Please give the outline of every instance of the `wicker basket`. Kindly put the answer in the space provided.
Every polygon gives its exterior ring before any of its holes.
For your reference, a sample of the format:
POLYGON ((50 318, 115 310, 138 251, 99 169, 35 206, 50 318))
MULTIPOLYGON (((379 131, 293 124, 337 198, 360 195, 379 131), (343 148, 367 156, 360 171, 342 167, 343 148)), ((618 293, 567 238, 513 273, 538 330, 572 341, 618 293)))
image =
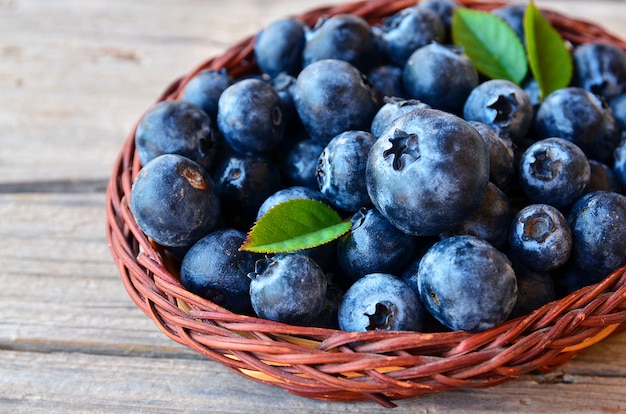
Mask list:
MULTIPOLYGON (((395 400, 458 388, 487 387, 506 382, 536 370, 548 371, 562 365, 588 346, 626 327, 626 267, 619 269, 598 284, 583 288, 562 299, 550 303, 527 316, 518 318, 481 333, 453 332, 431 333, 380 331, 353 333, 327 329, 294 326, 232 313, 185 290, 178 280, 177 270, 158 247, 150 242, 137 226, 129 209, 128 198, 133 180, 141 167, 134 146, 134 131, 130 131, 115 165, 106 195, 107 235, 112 255, 119 268, 124 285, 133 301, 170 338, 248 378, 280 387, 294 394, 310 398, 337 401, 353 401, 372 399, 390 408, 395 400)), ((201 70, 225 68, 233 77, 256 71, 252 53, 254 37, 249 37, 226 51, 223 55, 207 60, 180 79, 172 83, 157 101, 177 98, 187 81, 201 70)), ((350 13, 363 17, 372 24, 405 7, 415 5, 415 0, 372 0, 312 10, 298 17, 312 26, 320 16, 350 13)), ((592 41, 610 42, 626 50, 626 43, 593 24, 568 18, 554 12, 544 11, 546 16, 565 38, 575 44, 592 41)), ((466 7, 490 10, 504 3, 461 0, 466 7)))

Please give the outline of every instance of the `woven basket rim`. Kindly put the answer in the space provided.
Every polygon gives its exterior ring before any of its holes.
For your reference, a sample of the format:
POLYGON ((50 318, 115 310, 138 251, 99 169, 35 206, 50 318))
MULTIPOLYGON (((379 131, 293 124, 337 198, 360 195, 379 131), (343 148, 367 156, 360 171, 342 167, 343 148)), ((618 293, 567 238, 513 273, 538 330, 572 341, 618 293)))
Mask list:
MULTIPOLYGON (((185 290, 176 276, 177 270, 167 256, 140 231, 130 211, 127 200, 134 179, 141 166, 134 146, 135 124, 115 162, 106 195, 106 232, 110 250, 128 294, 137 306, 170 338, 250 379, 278 386, 294 394, 310 398, 337 401, 356 401, 371 399, 387 407, 393 406, 394 400, 458 388, 486 387, 499 384, 536 370, 551 370, 565 363, 591 344, 626 328, 626 266, 616 270, 599 283, 581 289, 546 305, 528 315, 517 318, 480 333, 454 332, 429 333, 388 331, 346 332, 331 329, 296 326, 235 314, 185 290)), ((185 84, 199 71, 207 69, 225 69, 234 76, 255 71, 252 52, 254 36, 249 36, 230 48, 221 55, 208 59, 168 86, 155 102, 179 97, 185 84)), ((401 9, 416 4, 415 0, 366 0, 314 9, 297 16, 311 27, 320 16, 351 13, 375 22, 401 9)), ((626 50, 626 42, 593 23, 569 18, 556 12, 541 10, 565 38, 574 44, 596 41, 606 42, 626 50)), ((463 6, 488 10, 508 3, 461 0, 463 6)))

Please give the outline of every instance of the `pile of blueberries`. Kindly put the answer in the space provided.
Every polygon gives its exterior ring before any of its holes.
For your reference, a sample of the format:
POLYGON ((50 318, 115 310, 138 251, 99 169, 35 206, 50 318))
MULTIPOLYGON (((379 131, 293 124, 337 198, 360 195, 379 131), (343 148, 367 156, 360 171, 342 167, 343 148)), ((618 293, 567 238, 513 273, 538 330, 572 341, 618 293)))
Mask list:
MULTIPOLYGON (((574 73, 571 84, 540 99, 537 83, 531 76, 519 86, 507 80, 484 78, 463 51, 450 44, 451 15, 457 4, 450 0, 424 0, 374 24, 348 13, 321 18, 313 28, 292 17, 276 21, 257 34, 253 52, 259 72, 234 79, 221 70, 203 70, 187 83, 179 98, 158 103, 145 113, 136 130, 135 144, 142 166, 131 189, 130 208, 141 230, 180 264, 180 279, 186 289, 234 312, 297 325, 337 328, 348 331, 385 330, 451 330, 482 331, 533 310, 586 285, 596 283, 626 263, 626 52, 616 47, 598 42, 572 47, 574 73), (240 250, 250 226, 276 204, 295 198, 315 199, 328 204, 353 224, 349 232, 337 240, 302 251, 265 255, 240 250)), ((493 10, 522 37, 522 5, 509 5, 493 10)))

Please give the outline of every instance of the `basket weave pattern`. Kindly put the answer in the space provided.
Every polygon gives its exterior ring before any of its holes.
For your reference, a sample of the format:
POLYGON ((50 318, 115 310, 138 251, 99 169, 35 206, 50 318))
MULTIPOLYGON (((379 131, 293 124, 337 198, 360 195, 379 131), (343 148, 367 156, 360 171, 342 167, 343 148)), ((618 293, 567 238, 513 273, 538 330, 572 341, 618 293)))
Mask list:
MULTIPOLYGON (((374 400, 385 406, 392 406, 394 400, 457 388, 488 387, 512 380, 535 370, 549 371, 568 361, 583 349, 611 334, 626 329, 626 267, 619 269, 598 284, 583 288, 564 298, 548 304, 529 315, 512 320, 481 333, 452 332, 432 333, 376 331, 353 333, 327 329, 295 326, 232 313, 185 290, 179 281, 176 266, 139 229, 129 209, 128 198, 134 178, 141 167, 134 146, 134 131, 130 132, 115 164, 106 197, 106 230, 111 252, 127 292, 134 302, 170 338, 250 379, 273 384, 294 394, 311 398, 338 401, 374 400)), ((253 35, 236 44, 220 56, 207 60, 170 85, 157 101, 177 98, 188 80, 203 69, 226 69, 232 77, 256 71, 253 59, 253 35)), ((401 9, 415 4, 415 0, 370 0, 313 10, 299 16, 306 24, 313 25, 319 17, 345 13, 361 16, 373 24, 401 9)), ((609 42, 626 50, 626 43, 592 23, 570 19, 557 13, 544 11, 546 16, 565 38, 575 44, 593 41, 609 42)), ((463 0, 462 4, 471 8, 489 10, 504 3, 463 0)))

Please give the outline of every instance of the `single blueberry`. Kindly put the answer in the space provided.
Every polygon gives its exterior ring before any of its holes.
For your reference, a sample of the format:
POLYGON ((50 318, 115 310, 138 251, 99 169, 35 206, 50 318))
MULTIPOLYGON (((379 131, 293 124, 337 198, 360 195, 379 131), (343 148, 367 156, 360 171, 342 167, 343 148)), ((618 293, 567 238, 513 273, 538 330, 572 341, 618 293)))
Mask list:
POLYGON ((588 276, 590 283, 598 282, 610 273, 626 263, 626 202, 626 196, 617 193, 602 191, 598 191, 583 196, 573 206, 567 217, 572 233, 573 240, 571 260, 575 266, 588 276))
POLYGON ((379 102, 384 102, 385 97, 394 97, 401 98, 406 96, 406 92, 404 88, 402 77, 403 68, 392 65, 379 65, 367 72, 367 77, 374 87, 379 102))
POLYGON ((470 93, 463 107, 463 116, 468 121, 479 121, 493 128, 499 128, 508 134, 514 142, 521 140, 527 133, 533 118, 533 109, 528 95, 521 87, 509 81, 500 79, 492 79, 478 85, 470 93))
POLYGON ((287 182, 294 186, 303 186, 318 190, 317 175, 317 167, 320 156, 325 146, 309 138, 297 142, 288 150, 284 161, 281 165, 281 169, 287 182))
POLYGON ((401 116, 411 112, 416 109, 427 109, 431 107, 429 105, 418 100, 408 100, 398 97, 392 96, 383 98, 384 105, 378 110, 372 121, 371 132, 375 137, 380 137, 386 128, 394 121, 401 116))
POLYGON ((515 272, 518 289, 517 299, 509 318, 515 318, 520 316, 527 315, 544 305, 556 299, 556 288, 550 272, 534 270, 528 267, 518 260, 514 254, 509 254, 508 256, 515 272))
POLYGON ((218 104, 217 122, 220 131, 233 150, 242 154, 266 154, 282 140, 285 128, 285 122, 280 98, 272 86, 260 80, 254 79, 245 79, 234 83, 221 94, 218 104))
POLYGON ((197 163, 183 156, 172 154, 164 154, 153 159, 143 166, 135 178, 130 195, 130 205, 131 211, 141 230, 149 237, 159 244, 173 248, 190 246, 215 228, 220 218, 220 201, 213 183, 207 172, 197 163))
POLYGON ((625 132, 623 135, 625 139, 623 139, 621 144, 615 149, 614 154, 614 161, 613 170, 615 174, 621 185, 622 189, 626 191, 626 134, 625 132))
POLYGON ((395 227, 375 209, 361 208, 351 219, 352 226, 349 232, 339 239, 337 245, 337 255, 339 263, 347 276, 354 280, 358 279, 369 273, 396 273, 412 258, 417 244, 415 238, 402 232, 395 227))
POLYGON ((249 230, 262 203, 271 195, 280 189, 282 185, 279 171, 277 166, 266 158, 259 156, 251 156, 233 155, 225 160, 219 167, 213 177, 215 184, 216 192, 222 200, 222 215, 227 225, 240 230, 249 230))
POLYGON ((233 312, 250 314, 252 310, 249 293, 250 280, 247 275, 254 269, 254 264, 258 257, 254 253, 239 250, 246 238, 246 234, 240 231, 232 229, 220 229, 205 236, 191 247, 182 260, 180 272, 181 282, 187 290, 233 312))
POLYGON ((449 237, 453 235, 471 235, 482 239, 488 242, 497 248, 503 247, 508 240, 510 223, 513 216, 513 210, 510 199, 494 184, 489 181, 483 200, 477 209, 470 216, 441 235, 443 237, 449 237))
POLYGON ((614 150, 619 144, 619 131, 611 111, 605 101, 592 93, 577 87, 567 87, 553 92, 547 96, 541 104, 536 115, 535 128, 539 138, 557 137, 569 140, 581 148, 588 157, 604 163, 609 163, 614 150))
POLYGON ((217 119, 218 105, 219 97, 224 90, 232 84, 232 79, 225 70, 202 70, 196 75, 185 85, 182 95, 181 100, 188 102, 197 106, 208 114, 214 123, 217 119))
POLYGON ((371 133, 363 131, 346 131, 333 138, 321 153, 316 173, 320 192, 336 208, 349 212, 356 212, 359 208, 370 206, 371 202, 368 193, 365 180, 365 173, 369 152, 376 139, 371 133))
POLYGON ((306 30, 306 26, 302 21, 295 18, 285 18, 276 20, 260 31, 255 39, 253 47, 256 62, 260 70, 272 77, 274 77, 283 72, 294 76, 301 70, 301 56, 306 40, 305 34, 306 30))
POLYGON ((465 102, 471 92, 478 84, 478 73, 468 56, 456 47, 432 43, 414 50, 404 65, 403 76, 403 83, 409 97, 423 102, 434 108, 458 114, 463 108, 465 102))
POLYGON ((589 183, 585 189, 584 194, 597 191, 608 191, 620 193, 622 187, 618 178, 614 170, 606 164, 593 160, 589 160, 590 172, 591 177, 589 183))
POLYGON ((379 330, 415 331, 421 330, 426 313, 417 295, 404 281, 393 275, 382 273, 375 273, 364 276, 354 283, 345 293, 338 312, 339 325, 342 330, 352 332, 359 332, 379 330))
POLYGON ((480 134, 488 148, 489 153, 490 179, 496 186, 506 193, 510 192, 513 186, 516 175, 515 146, 510 138, 500 130, 495 130, 482 122, 472 121, 468 123, 473 126, 480 134))
POLYGON ((443 42, 446 34, 444 26, 438 15, 434 12, 427 8, 407 7, 388 17, 384 18, 381 24, 376 28, 381 32, 379 35, 382 40, 382 47, 386 54, 388 60, 396 66, 403 67, 411 54, 418 49, 433 42, 443 42))
POLYGON ((617 126, 621 132, 626 131, 626 92, 617 96, 609 101, 609 106, 611 109, 617 126))
POLYGON ((560 211, 551 205, 543 204, 532 204, 525 207, 516 214, 510 226, 509 240, 511 251, 525 266, 540 271, 549 271, 564 265, 570 257, 572 246, 572 233, 566 218, 560 211))
POLYGON ((451 25, 454 12, 460 5, 456 0, 421 0, 417 5, 418 8, 424 8, 433 11, 440 19, 444 27, 444 30, 446 34, 444 38, 439 41, 441 42, 450 38, 451 25))
POLYGON ((196 106, 190 103, 178 100, 167 100, 158 103, 148 110, 139 123, 135 133, 135 145, 142 165, 146 165, 151 160, 163 154, 175 154, 184 156, 196 162, 206 169, 210 168, 215 156, 217 147, 220 140, 217 129, 207 114, 196 106))
POLYGON ((467 218, 478 208, 484 197, 489 177, 489 159, 487 147, 477 130, 460 118, 448 113, 433 109, 418 109, 395 120, 376 141, 370 151, 366 171, 366 180, 368 192, 374 205, 394 226, 411 235, 424 236, 438 235, 467 218))
POLYGON ((315 27, 306 34, 306 42, 302 54, 303 66, 305 67, 317 61, 328 59, 337 59, 350 63, 361 71, 365 71, 372 67, 376 60, 377 52, 377 42, 370 26, 364 18, 350 14, 338 14, 329 18, 325 17, 320 18, 315 27))
POLYGON ((270 209, 278 204, 295 199, 304 199, 315 200, 323 202, 327 202, 324 197, 319 191, 306 187, 300 186, 292 186, 279 190, 270 196, 263 202, 258 211, 256 218, 257 221, 270 210, 270 209))
POLYGON ((509 258, 485 241, 472 236, 455 236, 441 240, 429 249, 420 262, 418 273, 418 285, 420 296, 427 310, 444 325, 453 330, 460 330, 474 332, 484 331, 499 324, 508 318, 517 300, 517 286, 516 277, 509 258))
POLYGON ((279 254, 270 258, 260 259, 256 262, 254 271, 247 275, 251 278, 250 289, 250 297, 254 311, 259 317, 270 320, 300 325, 307 325, 316 319, 320 313, 326 299, 327 285, 326 276, 320 267, 306 255, 298 254, 279 254))
POLYGON ((626 93, 626 53, 623 49, 607 43, 591 42, 577 46, 574 50, 572 55, 574 66, 574 74, 573 85, 578 86, 594 94, 602 96, 604 99, 609 100, 621 94, 626 93))
POLYGON ((571 142, 561 138, 547 138, 536 142, 527 149, 522 156, 519 167, 519 183, 523 192, 531 202, 547 204, 560 208, 568 206, 581 196, 590 180, 590 167, 587 158, 581 149, 571 142))
POLYGON ((368 130, 379 107, 378 101, 374 87, 361 72, 352 65, 344 61, 333 59, 326 59, 311 64, 302 70, 297 78, 294 94, 294 104, 304 126, 312 139, 324 145, 340 133, 350 130, 368 130))

